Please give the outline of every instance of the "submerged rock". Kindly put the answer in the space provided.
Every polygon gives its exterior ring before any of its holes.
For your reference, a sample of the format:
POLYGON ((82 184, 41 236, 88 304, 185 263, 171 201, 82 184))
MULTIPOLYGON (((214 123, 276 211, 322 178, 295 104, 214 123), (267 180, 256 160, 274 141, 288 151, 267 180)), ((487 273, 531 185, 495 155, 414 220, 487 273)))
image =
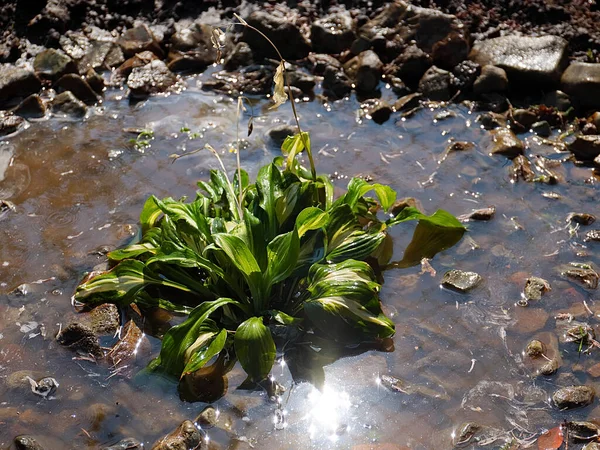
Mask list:
POLYGON ((497 209, 493 206, 489 207, 475 210, 467 214, 458 217, 459 221, 466 222, 473 220, 478 221, 488 221, 492 219, 497 209))
POLYGON ((595 222, 596 218, 592 215, 587 213, 573 213, 568 214, 567 219, 566 218, 567 223, 572 222, 579 224, 579 225, 588 226, 595 222))
POLYGON ((455 289, 461 292, 466 292, 474 288, 481 283, 482 277, 478 274, 474 272, 467 272, 455 269, 453 269, 445 273, 442 279, 442 284, 443 286, 455 289))
POLYGON ((469 56, 470 59, 482 65, 490 64, 500 67, 506 71, 511 80, 541 84, 553 84, 559 82, 563 69, 567 62, 567 41, 560 37, 550 35, 538 37, 509 35, 476 42, 469 56))
POLYGON ((55 88, 60 92, 70 91, 80 100, 88 105, 96 103, 99 99, 97 94, 83 78, 76 74, 71 73, 63 76, 56 82, 55 88))
POLYGON ((600 64, 595 63, 573 62, 567 68, 564 72, 561 79, 561 84, 562 90, 573 97, 582 107, 600 107, 600 64))
POLYGON ((525 351, 527 355, 533 358, 536 358, 544 354, 545 348, 544 344, 540 341, 535 339, 531 341, 530 341, 527 346, 525 351))
POLYGON ((361 109, 366 116, 371 119, 378 124, 382 124, 388 120, 393 112, 392 107, 388 103, 383 100, 377 99, 370 99, 361 104, 361 109))
POLYGON ((600 242, 600 230, 592 230, 587 232, 584 238, 585 243, 586 242, 594 241, 596 242, 600 242))
POLYGON ((550 124, 546 121, 538 121, 540 122, 535 122, 531 127, 532 131, 536 133, 539 136, 544 137, 548 137, 550 136, 552 131, 551 128, 550 124))
POLYGON ((589 441, 600 437, 600 427, 592 422, 582 421, 569 421, 567 424, 567 428, 569 433, 569 437, 576 440, 583 441, 589 441))
POLYGON ((24 118, 7 111, 0 111, 0 137, 6 136, 15 133, 21 129, 27 124, 24 118))
POLYGON ((497 154, 506 156, 507 158, 512 159, 524 153, 525 148, 523 143, 509 128, 499 128, 492 131, 492 144, 489 149, 489 153, 493 155, 497 154))
POLYGON ((139 441, 135 439, 131 438, 123 439, 115 444, 106 447, 102 447, 101 450, 130 450, 143 449, 143 444, 139 441))
POLYGON ((537 301, 541 300, 543 294, 551 290, 550 284, 545 280, 541 278, 535 277, 531 277, 526 280, 524 291, 524 296, 525 300, 530 301, 532 300, 537 301))
POLYGON ((217 424, 219 415, 217 410, 214 407, 209 405, 201 411, 197 417, 195 418, 194 422, 204 428, 208 428, 213 427, 217 424))
POLYGON ((201 434, 192 421, 186 420, 175 430, 158 441, 152 446, 152 450, 183 450, 194 449, 198 447, 202 440, 201 434))
POLYGON ((86 354, 90 354, 94 357, 99 358, 104 355, 97 336, 90 327, 80 323, 73 323, 62 329, 56 338, 60 344, 74 351, 86 354))
POLYGON ((510 177, 513 182, 515 182, 521 179, 527 182, 532 182, 535 178, 535 173, 532 168, 531 164, 527 157, 523 155, 519 155, 513 159, 513 163, 510 169, 510 177))
POLYGON ((600 450, 600 443, 599 443, 592 442, 587 444, 581 449, 584 450, 600 450))
POLYGON ((21 435, 14 438, 14 443, 16 450, 44 450, 44 448, 37 442, 35 438, 25 435, 21 435))
POLYGON ((569 387, 560 388, 553 394, 552 399, 555 405, 560 409, 571 409, 586 406, 592 403, 595 397, 595 391, 592 387, 586 386, 567 386, 569 387))
POLYGON ((453 440, 453 445, 456 447, 463 447, 469 445, 475 436, 481 429, 482 427, 478 424, 474 422, 463 423, 458 429, 453 440))
POLYGON ((51 103, 52 112, 56 114, 61 114, 66 116, 70 116, 74 118, 83 118, 87 112, 87 108, 85 104, 75 97, 71 91, 65 91, 55 97, 51 103))

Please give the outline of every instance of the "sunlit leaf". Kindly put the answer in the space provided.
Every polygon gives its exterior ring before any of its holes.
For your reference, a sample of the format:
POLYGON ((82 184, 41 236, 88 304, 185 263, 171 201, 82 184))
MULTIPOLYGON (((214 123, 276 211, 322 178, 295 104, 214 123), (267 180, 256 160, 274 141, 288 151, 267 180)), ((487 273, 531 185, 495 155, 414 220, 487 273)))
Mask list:
POLYGON ((293 170, 295 166, 294 162, 298 154, 305 150, 310 151, 311 145, 310 136, 308 132, 303 132, 292 136, 287 136, 282 145, 282 151, 287 157, 287 163, 286 163, 288 170, 293 170))
POLYGON ((270 330, 264 325, 262 317, 252 317, 241 324, 237 329, 235 334, 234 343, 236 354, 242 366, 252 381, 259 381, 267 377, 273 365, 276 355, 276 348, 270 330))
POLYGON ((538 439, 538 450, 557 450, 562 446, 564 439, 563 431, 561 426, 553 428, 540 435, 538 439))
POLYGON ((321 209, 314 207, 305 208, 296 218, 296 225, 299 237, 303 237, 306 232, 318 229, 326 226, 329 220, 329 214, 321 209))
POLYGON ((275 73, 274 78, 273 104, 269 109, 274 109, 278 108, 281 104, 285 103, 288 97, 285 91, 285 69, 284 62, 280 61, 275 73))
POLYGON ((227 337, 227 330, 223 329, 216 335, 213 334, 209 337, 199 337, 195 343, 186 350, 186 359, 187 363, 183 371, 182 376, 200 369, 214 357, 219 354, 225 345, 227 337))

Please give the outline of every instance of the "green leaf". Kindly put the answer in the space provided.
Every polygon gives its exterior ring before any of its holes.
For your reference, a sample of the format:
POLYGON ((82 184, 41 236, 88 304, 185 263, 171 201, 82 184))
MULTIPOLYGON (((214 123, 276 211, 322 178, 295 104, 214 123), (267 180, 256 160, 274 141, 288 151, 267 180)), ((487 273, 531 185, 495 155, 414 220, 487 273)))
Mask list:
POLYGON ((394 203, 396 199, 396 192, 388 186, 379 184, 370 185, 365 181, 359 178, 352 178, 348 185, 348 189, 347 193, 335 202, 336 204, 345 203, 349 205, 354 211, 358 201, 365 195, 372 190, 374 190, 378 198, 380 204, 384 211, 388 211, 394 203))
POLYGON ((270 310, 268 312, 275 321, 283 325, 290 326, 295 326, 299 325, 304 321, 300 318, 297 318, 278 310, 270 310))
POLYGON ((287 233, 277 236, 268 244, 267 249, 268 260, 267 269, 264 276, 265 284, 269 287, 287 278, 292 273, 296 266, 300 250, 300 240, 297 232, 294 230, 287 233))
POLYGON ((234 340, 235 351, 239 361, 251 380, 257 382, 262 380, 267 377, 273 365, 276 355, 276 348, 270 330, 264 325, 262 317, 251 317, 241 324, 237 329, 234 340))
POLYGON ((193 345, 189 347, 186 352, 186 357, 187 363, 183 371, 182 376, 196 371, 200 369, 215 356, 219 354, 224 347, 227 339, 227 329, 223 329, 217 334, 207 333, 206 337, 200 336, 193 345))
POLYGON ((283 190, 281 172, 274 164, 269 164, 260 169, 256 179, 256 186, 259 199, 259 204, 266 213, 268 217, 268 223, 266 229, 267 240, 269 241, 277 235, 278 225, 276 211, 276 203, 278 198, 282 196, 283 190))
MULTIPOLYGON (((208 302, 204 302, 193 310, 187 319, 182 323, 169 329, 163 338, 160 356, 152 365, 154 368, 160 366, 167 373, 174 376, 180 377, 184 369, 188 362, 186 358, 186 353, 191 346, 201 338, 208 339, 217 334, 219 330, 214 321, 209 319, 210 315, 225 305, 239 305, 239 302, 229 298, 220 298, 216 300, 208 302)), ((191 359, 191 354, 187 354, 191 359)))
POLYGON ((157 198, 151 195, 146 201, 142 209, 140 216, 140 223, 142 227, 142 231, 145 232, 149 229, 155 226, 157 221, 161 214, 161 210, 156 203, 157 198))
POLYGON ((292 136, 288 136, 284 141, 281 148, 284 155, 287 155, 287 166, 288 170, 293 170, 294 166, 294 161, 299 153, 305 150, 310 151, 310 136, 308 132, 303 132, 292 136))
POLYGON ((321 209, 314 207, 309 207, 302 210, 296 219, 296 226, 298 230, 298 234, 301 239, 304 235, 309 231, 325 227, 329 220, 329 214, 321 209))
POLYGON ((424 221, 436 226, 446 228, 454 228, 466 230, 462 223, 454 216, 449 212, 442 210, 438 210, 430 216, 428 216, 422 213, 417 209, 413 207, 406 207, 395 217, 390 219, 386 222, 389 227, 399 223, 414 220, 424 221))
POLYGON ((121 262, 112 269, 94 277, 78 286, 74 298, 76 300, 91 306, 101 303, 113 303, 121 305, 128 305, 133 301, 137 293, 149 285, 161 285, 175 288, 188 292, 192 292, 188 287, 160 278, 141 261, 129 259, 121 262))
POLYGON ((329 249, 326 259, 331 262, 338 262, 350 259, 354 259, 361 260, 367 257, 377 250, 386 237, 386 233, 381 231, 366 231, 359 230, 351 233, 340 243, 335 247, 329 249))
POLYGON ((122 249, 115 250, 108 253, 108 258, 113 261, 121 261, 125 259, 134 258, 144 255, 147 253, 155 254, 160 244, 162 237, 162 233, 160 228, 151 228, 145 233, 141 242, 130 245, 122 249))

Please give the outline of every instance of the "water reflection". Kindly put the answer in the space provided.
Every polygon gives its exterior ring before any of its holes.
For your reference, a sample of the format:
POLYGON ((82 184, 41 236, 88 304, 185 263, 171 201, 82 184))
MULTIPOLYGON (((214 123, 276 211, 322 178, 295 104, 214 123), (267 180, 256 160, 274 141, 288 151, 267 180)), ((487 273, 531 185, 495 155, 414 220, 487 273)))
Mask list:
POLYGON ((338 440, 340 434, 348 430, 348 413, 352 404, 348 393, 326 384, 321 392, 314 387, 310 392, 306 406, 308 411, 305 417, 308 423, 307 430, 311 440, 316 438, 325 437, 334 442, 338 440))

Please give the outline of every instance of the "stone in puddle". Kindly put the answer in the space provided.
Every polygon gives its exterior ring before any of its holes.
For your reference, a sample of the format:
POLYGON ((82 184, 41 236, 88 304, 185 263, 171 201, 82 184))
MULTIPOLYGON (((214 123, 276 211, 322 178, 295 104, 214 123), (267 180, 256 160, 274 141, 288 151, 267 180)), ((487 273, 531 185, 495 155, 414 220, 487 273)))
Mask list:
POLYGON ((524 296, 526 300, 541 300, 542 295, 546 292, 551 290, 550 284, 545 280, 541 278, 537 277, 531 277, 526 280, 524 291, 524 296))
POLYGON ((569 433, 569 437, 576 440, 583 441, 589 441, 598 438, 600 435, 600 427, 592 422, 582 421, 569 421, 567 426, 569 433))
POLYGON ((497 154, 506 156, 507 158, 512 159, 524 153, 524 144, 509 128, 499 128, 492 131, 492 144, 489 149, 489 153, 495 155, 497 154))
POLYGON ((442 279, 442 284, 443 286, 455 289, 461 292, 466 292, 474 288, 482 281, 482 277, 478 274, 474 272, 467 272, 455 269, 453 269, 445 273, 442 279))
POLYGON ((87 108, 85 104, 75 97, 73 93, 69 91, 65 91, 56 96, 52 102, 51 105, 53 113, 68 116, 75 118, 83 118, 87 112, 87 108))
POLYGON ((526 349, 526 354, 531 357, 534 358, 543 355, 544 351, 544 344, 540 341, 536 339, 530 341, 527 346, 526 349))
POLYGON ((36 94, 32 94, 24 100, 15 108, 13 112, 17 115, 26 118, 40 118, 45 116, 46 112, 46 107, 43 101, 40 96, 36 94))
POLYGON ((102 450, 128 450, 143 449, 143 444, 135 439, 131 438, 126 438, 110 446, 106 447, 102 447, 102 450))
POLYGON ((585 242, 593 241, 600 242, 600 230, 592 230, 588 232, 587 232, 584 239, 585 242))
POLYGON ((576 136, 574 140, 567 145, 567 149, 574 154, 577 159, 581 161, 592 161, 600 155, 600 135, 580 135, 582 134, 576 136))
POLYGON ((590 225, 595 222, 596 218, 592 215, 587 213, 570 213, 567 217, 566 221, 569 222, 574 222, 581 225, 586 226, 590 225))
POLYGON ((530 37, 510 35, 476 42, 468 58, 481 65, 492 64, 505 70, 510 79, 526 82, 548 84, 557 83, 560 79, 563 69, 567 62, 567 41, 562 38, 550 35, 537 37, 530 37))
POLYGON ((488 221, 492 219, 495 213, 496 209, 493 205, 491 207, 474 210, 470 213, 459 216, 459 220, 463 222, 467 222, 472 220, 479 221, 488 221))
POLYGON ((219 417, 216 409, 209 405, 201 411, 197 417, 196 416, 195 423, 196 423, 204 428, 214 427, 217 423, 219 417))
POLYGON ((561 83, 563 91, 572 96, 581 106, 588 107, 600 107, 600 64, 577 62, 573 62, 563 73, 561 79, 561 83))
POLYGON ((555 405, 560 409, 571 409, 586 406, 592 403, 595 397, 595 391, 592 387, 586 386, 569 386, 558 389, 553 395, 552 398, 555 405))
POLYGON ((153 445, 152 450, 185 450, 197 448, 200 445, 202 438, 199 431, 191 420, 187 420, 182 422, 178 428, 158 441, 153 445))
POLYGON ((37 442, 35 438, 25 435, 21 435, 14 438, 14 442, 16 450, 43 450, 43 447, 37 442))

